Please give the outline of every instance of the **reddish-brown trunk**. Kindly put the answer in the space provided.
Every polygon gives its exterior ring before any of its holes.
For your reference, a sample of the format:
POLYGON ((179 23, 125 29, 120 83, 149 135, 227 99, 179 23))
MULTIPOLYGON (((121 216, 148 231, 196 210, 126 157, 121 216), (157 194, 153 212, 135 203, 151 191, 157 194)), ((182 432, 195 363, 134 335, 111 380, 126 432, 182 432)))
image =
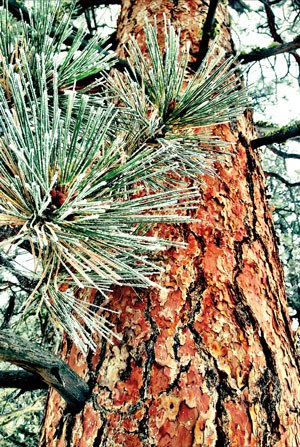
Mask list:
MULTIPOLYGON (((253 134, 251 117, 248 112, 238 123, 218 126, 216 132, 232 144, 234 156, 218 166, 218 178, 207 177, 196 215, 201 221, 190 225, 161 225, 157 230, 161 235, 188 242, 188 249, 172 249, 160 254, 167 271, 159 280, 166 290, 148 290, 138 294, 129 288, 117 289, 111 299, 111 308, 121 310, 120 316, 115 318, 117 332, 123 335, 123 341, 110 345, 102 341, 96 354, 91 353, 85 358, 75 347, 65 342, 62 355, 76 371, 94 383, 94 396, 79 415, 67 414, 64 402, 54 390, 49 395, 41 447, 95 447, 99 446, 130 447, 226 447, 296 447, 300 445, 300 399, 299 366, 288 316, 282 274, 270 212, 265 197, 265 182, 258 155, 248 144, 253 134)), ((142 41, 145 15, 157 15, 159 24, 163 13, 182 28, 182 37, 192 41, 192 51, 197 52, 207 8, 202 0, 163 1, 123 0, 118 36, 120 52, 131 31, 142 41)), ((229 52, 231 48, 226 7, 220 3, 216 17, 221 27, 221 43, 229 52)), ((89 298, 97 299, 95 292, 85 291, 89 298)))

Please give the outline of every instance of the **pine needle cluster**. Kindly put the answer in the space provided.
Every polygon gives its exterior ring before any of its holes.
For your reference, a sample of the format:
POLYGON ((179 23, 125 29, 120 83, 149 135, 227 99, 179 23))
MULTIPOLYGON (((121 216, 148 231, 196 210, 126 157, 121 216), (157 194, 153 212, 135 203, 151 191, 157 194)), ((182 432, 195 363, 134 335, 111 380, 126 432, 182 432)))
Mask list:
POLYGON ((72 10, 62 16, 58 25, 56 19, 60 11, 61 1, 34 1, 29 23, 13 21, 6 9, 2 10, 0 37, 0 103, 1 125, 0 156, 0 226, 9 229, 9 236, 0 242, 0 248, 4 250, 17 245, 30 250, 34 258, 36 286, 24 304, 24 312, 45 306, 55 323, 65 330, 82 350, 96 349, 95 332, 111 340, 114 331, 102 315, 103 309, 79 299, 78 290, 87 287, 95 288, 106 298, 113 285, 128 285, 135 288, 157 286, 153 278, 163 269, 153 261, 153 254, 171 245, 183 245, 150 236, 147 231, 151 225, 163 222, 177 223, 190 221, 187 211, 197 206, 198 188, 189 186, 183 179, 190 178, 201 180, 198 174, 213 173, 213 162, 217 156, 216 148, 227 148, 206 129, 214 124, 229 121, 242 112, 249 102, 237 76, 235 60, 212 59, 210 53, 199 70, 192 75, 187 72, 189 48, 180 49, 180 35, 167 20, 164 28, 165 46, 159 49, 156 25, 146 25, 147 56, 142 54, 136 41, 132 37, 128 47, 130 73, 108 72, 117 59, 96 36, 82 48, 85 32, 79 29, 74 37, 72 26, 72 10), (75 88, 79 82, 97 74, 97 82, 82 89, 75 88), (194 133, 193 128, 203 127, 203 132, 194 133))

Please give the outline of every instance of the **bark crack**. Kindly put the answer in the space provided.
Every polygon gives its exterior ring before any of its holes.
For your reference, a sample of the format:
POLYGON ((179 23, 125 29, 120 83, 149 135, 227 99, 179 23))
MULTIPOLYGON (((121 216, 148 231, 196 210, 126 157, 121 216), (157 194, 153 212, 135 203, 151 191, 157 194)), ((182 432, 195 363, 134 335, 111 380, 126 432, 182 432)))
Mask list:
POLYGON ((264 446, 269 447, 273 447, 275 440, 276 442, 281 439, 281 435, 279 427, 280 425, 280 420, 278 416, 276 406, 280 403, 281 397, 281 391, 280 382, 277 371, 273 353, 269 347, 263 334, 261 334, 260 341, 265 357, 267 367, 261 376, 257 384, 261 391, 261 402, 262 406, 265 410, 267 418, 267 425, 265 429, 263 437, 264 441, 264 446))
POLYGON ((157 324, 153 319, 151 315, 151 299, 149 294, 147 300, 147 305, 145 311, 145 319, 149 322, 151 329, 151 334, 149 338, 145 343, 145 347, 147 354, 147 359, 145 364, 143 378, 143 382, 142 386, 139 391, 140 396, 143 400, 148 396, 148 392, 151 376, 151 370, 155 362, 155 344, 157 340, 159 334, 159 330, 157 324))
POLYGON ((217 435, 217 438, 215 446, 218 447, 225 447, 230 446, 230 441, 224 429, 227 421, 226 412, 224 404, 228 396, 234 401, 235 396, 236 398, 236 392, 229 386, 227 378, 227 374, 219 370, 215 360, 215 367, 218 372, 219 380, 219 385, 215 388, 217 389, 218 399, 216 403, 216 412, 215 423, 217 435))
POLYGON ((149 429, 149 408, 147 405, 145 408, 145 414, 143 418, 139 421, 138 428, 138 436, 140 440, 142 443, 143 447, 149 447, 153 445, 154 445, 150 438, 149 429))
POLYGON ((106 357, 106 350, 107 342, 103 337, 101 341, 101 346, 99 355, 99 359, 96 366, 95 370, 93 370, 93 360, 94 354, 91 349, 88 354, 86 359, 88 367, 89 373, 89 379, 87 383, 88 383, 89 387, 91 390, 95 387, 100 370, 106 357))
POLYGON ((75 416, 73 414, 69 413, 66 417, 66 424, 65 437, 66 447, 72 447, 72 437, 75 420, 75 416))
POLYGON ((104 435, 104 440, 103 437, 105 429, 109 424, 107 420, 108 419, 102 419, 102 424, 100 428, 98 429, 96 437, 94 440, 93 445, 93 447, 105 447, 106 442, 108 438, 105 436, 104 435), (102 438, 103 439, 103 443, 102 440, 102 438))
POLYGON ((191 365, 191 361, 190 361, 185 365, 180 365, 179 370, 173 382, 169 384, 165 391, 162 392, 158 395, 167 394, 177 387, 179 389, 180 389, 180 385, 179 382, 181 378, 182 374, 188 372, 191 365))
MULTIPOLYGON (((234 277, 234 288, 235 296, 240 297, 234 312, 237 322, 240 328, 247 337, 247 327, 251 326, 255 330, 258 335, 263 352, 267 367, 257 383, 258 389, 261 390, 260 403, 266 414, 267 422, 263 435, 264 447, 272 447, 275 441, 280 440, 280 431, 279 429, 280 421, 277 413, 276 406, 280 401, 281 397, 281 392, 280 383, 277 371, 273 352, 269 347, 265 338, 258 330, 258 323, 254 316, 250 307, 244 303, 245 298, 237 282, 238 274, 241 272, 238 261, 240 256, 241 255, 237 254, 237 268, 234 277)), ((235 253, 242 249, 242 243, 237 243, 237 249, 235 253)))

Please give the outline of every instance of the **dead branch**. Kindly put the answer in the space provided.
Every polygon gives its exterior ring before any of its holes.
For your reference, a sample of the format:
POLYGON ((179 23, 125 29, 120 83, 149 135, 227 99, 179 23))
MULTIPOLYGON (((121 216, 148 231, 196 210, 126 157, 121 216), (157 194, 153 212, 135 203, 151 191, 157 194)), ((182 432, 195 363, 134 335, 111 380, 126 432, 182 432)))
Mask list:
POLYGON ((300 186, 300 182, 290 182, 278 174, 274 172, 265 171, 266 178, 267 177, 271 177, 275 178, 288 187, 295 187, 300 186))
POLYGON ((251 146, 254 150, 255 149, 262 146, 271 144, 276 143, 282 143, 286 141, 291 138, 294 138, 300 135, 300 122, 295 123, 295 124, 281 128, 276 131, 264 136, 258 138, 251 141, 251 146))
POLYGON ((282 151, 278 149, 273 145, 268 145, 268 149, 272 151, 275 154, 281 157, 281 158, 288 159, 300 159, 300 154, 289 153, 282 151))
POLYGON ((280 35, 278 34, 276 24, 275 15, 272 9, 268 0, 261 0, 264 5, 264 7, 267 17, 267 21, 268 25, 271 35, 274 40, 274 42, 278 42, 283 44, 283 41, 280 35))
POLYGON ((72 411, 79 411, 83 406, 91 394, 88 384, 81 378, 63 361, 41 347, 22 338, 7 330, 2 330, 0 333, 0 360, 12 363, 34 374, 40 382, 42 381, 49 386, 55 388, 67 403, 72 411))
POLYGON ((294 52, 295 50, 300 48, 300 36, 298 36, 292 41, 287 43, 275 45, 267 48, 260 48, 252 51, 248 53, 239 55, 239 59, 243 65, 244 64, 254 62, 280 54, 288 52, 294 52))
POLYGON ((30 372, 21 370, 4 371, 0 370, 0 388, 16 388, 22 391, 31 391, 41 389, 48 389, 48 385, 43 381, 39 379, 36 375, 30 372))

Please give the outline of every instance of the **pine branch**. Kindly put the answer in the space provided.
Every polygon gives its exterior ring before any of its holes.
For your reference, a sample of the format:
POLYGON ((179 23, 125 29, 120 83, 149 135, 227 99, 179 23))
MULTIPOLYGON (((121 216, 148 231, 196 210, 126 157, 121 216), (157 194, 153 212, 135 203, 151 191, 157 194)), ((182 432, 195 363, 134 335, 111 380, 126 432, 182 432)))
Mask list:
POLYGON ((41 381, 57 390, 73 411, 79 411, 91 394, 88 386, 86 382, 77 375, 67 364, 39 346, 24 339, 7 330, 2 330, 0 333, 0 360, 11 363, 24 369, 36 375, 41 381))
POLYGON ((162 267, 150 260, 148 256, 169 246, 184 246, 184 244, 147 236, 143 226, 161 222, 182 222, 191 221, 185 210, 195 207, 199 193, 197 188, 185 186, 171 190, 167 178, 175 157, 169 146, 143 147, 129 157, 121 136, 111 139, 107 134, 116 115, 113 105, 95 109, 88 104, 88 97, 82 94, 76 103, 76 93, 69 93, 64 120, 58 106, 57 75, 54 71, 52 97, 48 96, 46 86, 45 61, 43 55, 38 61, 37 83, 41 97, 36 96, 34 83, 25 60, 17 75, 13 67, 6 67, 14 108, 12 113, 4 93, 0 90, 0 109, 2 117, 3 139, 0 145, 0 225, 19 227, 19 232, 0 242, 1 247, 26 241, 30 243, 39 282, 24 303, 24 312, 36 307, 37 300, 45 306, 54 321, 60 325, 84 351, 89 346, 96 350, 98 334, 111 340, 115 336, 108 321, 101 315, 106 309, 100 306, 94 306, 74 296, 73 288, 94 287, 105 297, 112 284, 147 287, 156 285, 150 276, 161 273, 162 267), (146 187, 148 180, 157 184, 155 193, 150 193, 146 187))
POLYGON ((138 90, 128 77, 124 80, 118 77, 119 84, 114 87, 114 80, 110 79, 110 87, 116 97, 120 98, 139 118, 143 115, 145 123, 152 110, 158 114, 166 132, 175 129, 179 131, 183 129, 209 126, 223 122, 227 122, 244 111, 249 102, 245 90, 241 88, 240 80, 236 78, 236 69, 234 58, 230 58, 220 64, 223 55, 211 59, 213 48, 207 53, 201 65, 195 74, 186 81, 186 71, 190 49, 186 46, 181 52, 179 38, 170 24, 166 22, 164 31, 165 37, 164 54, 158 45, 156 25, 146 24, 146 41, 149 52, 149 61, 144 58, 136 41, 132 39, 128 46, 129 60, 133 72, 138 74, 143 80, 143 89, 138 90), (135 101, 130 101, 134 95, 135 101), (187 86, 182 88, 185 81, 187 86))
MULTIPOLYGON (((14 0, 8 0, 8 4, 7 2, 9 12, 19 21, 25 20, 23 21, 30 25, 30 16, 28 11, 26 7, 18 2, 14 0)), ((122 72, 128 72, 133 78, 133 74, 129 65, 126 61, 116 57, 116 62, 114 68, 122 72)), ((73 25, 73 35, 68 36, 64 41, 65 44, 71 46, 73 45, 75 37, 73 36, 78 33, 78 29, 73 25)), ((81 41, 81 43, 78 49, 81 50, 85 49, 89 44, 90 40, 94 36, 90 36, 90 39, 84 38, 81 41)), ((106 56, 110 55, 111 53, 102 47, 100 45, 98 48, 98 52, 106 56)), ((50 33, 50 37, 54 37, 56 34, 56 29, 53 28, 50 33)), ((0 1, 0 6, 4 4, 5 6, 5 0, 0 1)))
MULTIPOLYGON (((29 61, 22 46, 14 64, 10 64, 10 52, 3 38, 3 50, 7 56, 3 61, 7 90, 0 90, 0 106, 3 139, 0 143, 0 226, 18 228, 18 232, 0 242, 0 248, 27 242, 31 247, 38 282, 29 297, 24 300, 23 311, 28 312, 40 305, 45 307, 53 321, 66 331, 81 350, 96 349, 99 335, 111 340, 118 336, 103 315, 108 310, 101 305, 91 304, 82 299, 79 290, 88 287, 98 290, 105 301, 112 285, 127 285, 133 287, 157 286, 152 278, 164 270, 151 256, 169 246, 184 247, 184 243, 147 236, 149 225, 160 223, 191 222, 188 210, 197 207, 199 192, 198 186, 186 186, 182 178, 196 179, 202 173, 213 174, 214 148, 223 149, 226 145, 207 131, 208 126, 231 121, 249 105, 248 98, 237 77, 235 59, 231 58, 220 64, 222 56, 211 58, 213 48, 208 52, 198 71, 185 82, 189 53, 188 45, 180 51, 180 37, 170 22, 165 21, 165 47, 162 51, 158 43, 156 26, 146 25, 146 38, 150 59, 145 59, 136 41, 132 38, 129 50, 134 64, 130 67, 136 83, 127 74, 119 79, 119 86, 112 79, 109 91, 91 102, 89 97, 69 90, 67 95, 58 94, 64 85, 69 85, 86 73, 93 73, 95 66, 89 64, 97 57, 96 40, 88 43, 84 54, 89 55, 88 62, 81 61, 82 54, 77 51, 83 41, 81 30, 55 69, 51 60, 62 50, 66 36, 70 35, 70 14, 63 18, 54 40, 47 38, 53 27, 54 17, 48 3, 43 3, 44 8, 33 10, 30 44, 26 50, 34 49, 29 61), (117 110, 113 104, 116 98, 124 106, 117 110), (200 127, 206 130, 195 134, 191 129, 200 127)), ((27 29, 19 29, 21 37, 27 38, 27 29)))
POLYGON ((274 172, 265 171, 265 175, 268 177, 272 177, 278 180, 282 183, 288 187, 296 187, 300 186, 300 182, 290 182, 278 174, 274 172))
POLYGON ((118 118, 124 128, 131 126, 131 140, 128 141, 129 153, 137 140, 136 134, 145 138, 138 143, 160 145, 173 153, 176 164, 174 171, 182 177, 196 178, 197 183, 203 174, 214 175, 213 162, 225 155, 226 145, 213 135, 208 128, 218 123, 230 121, 243 112, 249 103, 246 93, 236 76, 235 58, 229 58, 221 64, 222 54, 216 58, 212 58, 213 46, 194 75, 186 79, 186 69, 189 57, 189 49, 188 45, 180 49, 179 36, 167 20, 164 29, 165 46, 162 50, 158 44, 156 24, 152 25, 146 24, 146 43, 149 50, 149 59, 143 56, 136 41, 132 38, 128 45, 129 62, 136 76, 143 79, 142 85, 137 82, 133 83, 129 75, 121 76, 107 77, 107 82, 113 99, 117 98, 120 105, 118 118), (203 127, 202 132, 192 133, 190 129, 203 127))
POLYGON ((245 54, 240 54, 238 58, 241 62, 243 64, 254 62, 280 54, 288 52, 293 52, 300 48, 300 36, 297 36, 293 41, 286 43, 273 45, 267 48, 261 48, 257 49, 245 54))
POLYGON ((194 55, 196 59, 195 63, 192 63, 193 69, 198 69, 200 65, 204 59, 208 51, 209 45, 210 40, 213 38, 213 34, 215 22, 215 15, 219 1, 220 0, 210 0, 207 14, 203 28, 202 33, 202 38, 200 44, 200 48, 199 52, 194 55))
POLYGON ((28 371, 16 370, 11 370, 7 371, 3 370, 0 370, 0 388, 17 388, 22 391, 31 391, 41 389, 48 389, 48 384, 41 380, 38 375, 28 371))
POLYGON ((282 143, 286 141, 291 138, 294 138, 300 135, 300 122, 296 122, 296 123, 289 126, 286 126, 281 128, 276 131, 269 134, 258 138, 251 141, 251 145, 253 149, 255 149, 265 145, 267 145, 275 143, 282 143))

